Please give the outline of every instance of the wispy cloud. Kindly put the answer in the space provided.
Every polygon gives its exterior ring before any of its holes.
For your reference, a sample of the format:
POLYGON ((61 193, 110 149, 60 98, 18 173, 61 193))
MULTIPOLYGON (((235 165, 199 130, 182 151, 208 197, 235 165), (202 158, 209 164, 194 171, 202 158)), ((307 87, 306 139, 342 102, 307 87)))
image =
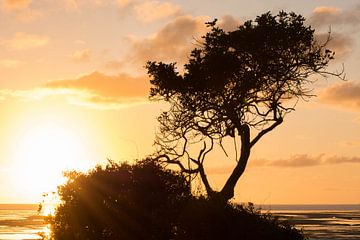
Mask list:
POLYGON ((125 58, 128 59, 137 65, 144 65, 148 60, 167 61, 182 63, 186 60, 191 48, 195 46, 190 43, 192 42, 196 42, 196 39, 205 33, 206 29, 204 24, 208 19, 208 17, 203 17, 181 16, 166 25, 153 35, 147 38, 128 37, 128 40, 131 45, 129 56, 125 58))
MULTIPOLYGON (((201 44, 202 38, 200 38, 209 31, 205 23, 213 19, 208 16, 200 16, 194 17, 190 15, 183 15, 175 18, 157 31, 147 37, 143 38, 132 36, 128 36, 126 39, 130 46, 127 56, 125 57, 126 61, 121 61, 123 67, 131 65, 132 66, 139 66, 143 67, 148 60, 153 61, 174 62, 178 63, 178 67, 181 68, 188 60, 191 50, 201 44)), ((237 19, 229 15, 225 15, 219 19, 218 23, 220 27, 227 31, 233 30, 240 25, 240 20, 237 19)))
POLYGON ((324 27, 328 28, 330 26, 338 25, 357 26, 360 24, 360 5, 345 10, 331 6, 319 6, 314 9, 312 14, 309 18, 309 23, 315 27, 324 27))
MULTIPOLYGON (((204 23, 212 19, 207 16, 201 16, 195 17, 188 15, 185 16, 179 16, 167 24, 157 32, 146 38, 129 37, 128 40, 131 46, 129 54, 125 59, 129 59, 134 64, 142 66, 149 60, 171 62, 178 62, 180 67, 187 61, 191 50, 201 41, 201 37, 208 31, 204 23)), ((239 25, 239 21, 229 15, 219 19, 220 26, 227 30, 231 30, 239 25)))
POLYGON ((6 11, 17 11, 27 9, 30 5, 32 1, 30 0, 3 0, 1 6, 2 4, 2 9, 6 11))
POLYGON ((235 16, 229 15, 225 15, 220 18, 218 23, 220 28, 221 28, 226 31, 232 31, 239 27, 242 22, 240 19, 233 17, 235 16))
POLYGON ((23 10, 28 8, 32 1, 30 0, 5 0, 3 1, 2 2, 2 8, 7 11, 14 11, 23 10))
POLYGON ((322 102, 349 109, 360 111, 360 83, 358 82, 353 81, 349 81, 347 82, 343 82, 335 84, 323 90, 319 97, 322 102))
POLYGON ((76 79, 51 81, 43 85, 42 87, 52 89, 63 89, 84 90, 101 96, 113 98, 146 98, 148 93, 149 87, 148 82, 145 77, 133 77, 129 75, 124 74, 120 74, 116 76, 109 76, 98 72, 94 72, 88 75, 85 75, 76 79))
POLYGON ((57 80, 48 82, 47 83, 32 89, 24 90, 14 90, 4 89, 0 90, 0 100, 4 100, 12 98, 31 101, 32 100, 41 100, 50 97, 64 97, 69 103, 82 106, 101 109, 116 109, 138 104, 143 104, 148 102, 147 98, 149 90, 149 85, 148 80, 144 77, 134 77, 124 74, 120 74, 116 76, 110 76, 97 72, 93 72, 93 73, 74 79, 57 80))
MULTIPOLYGON (((251 168, 261 167, 284 168, 300 168, 322 166, 326 165, 347 164, 360 164, 360 157, 331 156, 327 156, 323 154, 313 156, 305 154, 298 154, 284 159, 250 159, 248 165, 251 168)), ((210 167, 206 169, 209 174, 213 174, 217 175, 228 174, 234 169, 234 166, 226 165, 228 166, 210 167)))
POLYGON ((31 8, 32 0, 4 0, 2 1, 0 0, 1 8, 2 11, 9 14, 13 15, 16 19, 24 22, 28 22, 38 18, 43 14, 38 10, 31 8))
POLYGON ((47 36, 43 35, 32 34, 23 32, 16 32, 14 36, 9 39, 4 40, 0 41, 0 45, 6 46, 8 48, 12 50, 24 50, 41 47, 47 45, 51 39, 47 36))
POLYGON ((360 26, 360 4, 349 9, 343 9, 331 6, 320 6, 315 8, 311 14, 308 19, 308 23, 312 26, 317 30, 316 35, 318 42, 325 42, 328 36, 328 32, 331 31, 331 40, 327 47, 332 50, 336 52, 335 59, 342 59, 352 52, 354 46, 353 31, 360 26))
POLYGON ((255 167, 255 166, 270 167, 288 167, 293 168, 310 167, 323 165, 338 164, 356 163, 360 163, 360 157, 335 156, 327 156, 324 154, 313 156, 305 154, 297 154, 285 159, 270 160, 268 159, 253 159, 250 164, 255 167))
POLYGON ((43 85, 42 88, 50 90, 63 91, 68 91, 72 94, 70 103, 91 107, 108 108, 112 109, 121 107, 124 105, 142 103, 146 103, 149 89, 149 83, 145 77, 134 77, 124 74, 120 74, 116 76, 110 76, 97 72, 95 72, 76 79, 51 81, 43 85))
POLYGON ((91 58, 91 50, 89 49, 82 49, 84 50, 79 50, 74 52, 72 56, 72 59, 79 62, 85 62, 90 60, 91 58))
POLYGON ((306 167, 319 165, 323 163, 324 159, 323 160, 323 155, 314 156, 310 156, 306 154, 298 154, 300 155, 295 155, 287 159, 282 159, 270 161, 266 161, 266 165, 270 166, 285 167, 306 167))

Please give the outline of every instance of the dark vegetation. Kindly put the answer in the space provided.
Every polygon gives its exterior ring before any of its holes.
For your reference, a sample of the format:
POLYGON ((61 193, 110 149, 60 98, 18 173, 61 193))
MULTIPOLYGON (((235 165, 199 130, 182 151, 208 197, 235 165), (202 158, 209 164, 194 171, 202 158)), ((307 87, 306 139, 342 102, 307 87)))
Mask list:
POLYGON ((52 238, 57 240, 68 239, 166 239, 191 240, 232 239, 291 240, 304 239, 303 235, 293 227, 280 222, 269 215, 263 215, 256 211, 252 204, 246 207, 232 204, 228 201, 234 196, 234 188, 245 169, 252 149, 259 140, 282 123, 285 115, 293 111, 298 100, 310 98, 314 76, 326 77, 330 75, 343 78, 343 73, 328 72, 326 68, 334 56, 334 52, 326 48, 328 41, 320 43, 315 40, 314 31, 311 27, 304 25, 304 17, 292 13, 281 12, 276 15, 265 13, 254 20, 246 22, 234 31, 226 32, 218 27, 215 21, 207 23, 210 30, 191 54, 182 74, 177 71, 175 63, 148 62, 146 66, 152 82, 150 98, 154 100, 161 100, 169 103, 170 109, 159 116, 160 129, 155 141, 159 151, 153 157, 132 165, 111 162, 105 167, 98 167, 87 173, 71 172, 67 174, 68 180, 66 184, 59 187, 58 191, 61 201, 54 216, 50 217, 52 238), (210 185, 204 165, 207 155, 217 147, 228 155, 223 139, 232 139, 236 165, 221 190, 216 192, 210 185), (206 196, 194 196, 191 192, 191 181, 199 175, 206 191, 206 196), (180 169, 180 173, 164 168, 163 163, 177 165, 180 169), (197 149, 197 154, 193 155, 193 149, 197 149))
POLYGON ((147 159, 131 165, 125 163, 121 164, 110 163, 105 167, 97 167, 87 173, 71 172, 67 174, 68 179, 67 183, 59 187, 58 193, 62 202, 57 208, 54 216, 49 217, 52 233, 51 239, 62 240, 77 239, 100 240, 141 240, 145 239, 162 240, 210 240, 214 239, 269 240, 290 240, 304 239, 301 233, 289 225, 280 222, 269 215, 262 215, 254 209, 252 205, 245 207, 238 205, 224 204, 201 197, 196 197, 191 194, 189 183, 181 173, 172 171, 164 168, 153 160, 147 159))

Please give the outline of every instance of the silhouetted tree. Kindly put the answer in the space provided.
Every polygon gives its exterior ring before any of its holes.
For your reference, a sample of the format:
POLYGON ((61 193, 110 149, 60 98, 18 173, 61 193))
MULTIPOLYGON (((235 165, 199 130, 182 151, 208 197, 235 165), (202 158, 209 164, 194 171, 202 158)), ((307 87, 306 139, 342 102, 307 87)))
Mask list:
POLYGON ((252 148, 261 138, 281 124, 285 115, 293 110, 298 100, 311 97, 311 85, 315 80, 314 75, 344 77, 342 72, 338 73, 326 71, 329 62, 334 56, 334 52, 326 48, 329 39, 324 43, 318 43, 314 37, 314 30, 304 23, 305 19, 300 15, 281 11, 276 15, 266 13, 258 17, 253 21, 247 21, 235 30, 227 32, 216 26, 216 20, 207 24, 211 29, 204 37, 199 47, 192 50, 188 63, 184 65, 184 73, 180 74, 176 69, 176 63, 148 62, 146 67, 152 83, 150 99, 164 101, 170 103, 170 109, 159 116, 160 129, 155 142, 160 148, 158 160, 178 165, 184 173, 200 176, 209 197, 227 201, 233 197, 235 185, 245 170, 252 148), (207 154, 212 151, 215 144, 219 144, 227 155, 223 145, 224 138, 233 138, 236 165, 221 190, 217 192, 210 186, 204 167, 204 162, 207 154), (202 145, 194 156, 193 145, 199 143, 202 145))

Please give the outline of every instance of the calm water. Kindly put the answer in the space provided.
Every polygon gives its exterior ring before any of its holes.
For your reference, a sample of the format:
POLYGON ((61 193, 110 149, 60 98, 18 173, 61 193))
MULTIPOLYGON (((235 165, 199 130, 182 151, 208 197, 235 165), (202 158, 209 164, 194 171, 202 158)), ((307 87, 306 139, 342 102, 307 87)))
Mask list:
POLYGON ((43 217, 38 215, 37 209, 37 205, 4 205, 0 204, 0 240, 26 240, 41 239, 38 233, 46 231, 46 227, 43 217))
POLYGON ((276 205, 269 207, 264 207, 264 209, 269 209, 272 214, 279 216, 280 219, 287 220, 295 225, 298 229, 302 229, 305 234, 309 239, 334 240, 345 240, 360 239, 360 205, 276 205))
MULTIPOLYGON (((295 224, 297 228, 302 228, 304 232, 310 239, 345 240, 360 239, 360 205, 275 205, 263 207, 264 211, 268 210, 282 219, 286 219, 295 224)), ((38 215, 36 205, 0 205, 0 240, 26 240, 41 239, 38 233, 46 231, 47 229, 42 217, 38 215)))

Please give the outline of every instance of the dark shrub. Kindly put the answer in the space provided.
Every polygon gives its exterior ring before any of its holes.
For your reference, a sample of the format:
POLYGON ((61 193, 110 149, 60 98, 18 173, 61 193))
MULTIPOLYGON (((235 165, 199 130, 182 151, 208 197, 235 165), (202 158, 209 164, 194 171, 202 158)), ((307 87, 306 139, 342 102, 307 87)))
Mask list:
POLYGON ((62 201, 51 220, 52 238, 57 239, 126 239, 171 239, 171 234, 175 219, 178 214, 178 203, 190 196, 190 187, 183 176, 162 168, 154 162, 149 160, 143 160, 133 165, 109 163, 105 168, 99 166, 86 174, 75 172, 67 173, 68 180, 66 184, 59 187, 58 192, 62 201))

